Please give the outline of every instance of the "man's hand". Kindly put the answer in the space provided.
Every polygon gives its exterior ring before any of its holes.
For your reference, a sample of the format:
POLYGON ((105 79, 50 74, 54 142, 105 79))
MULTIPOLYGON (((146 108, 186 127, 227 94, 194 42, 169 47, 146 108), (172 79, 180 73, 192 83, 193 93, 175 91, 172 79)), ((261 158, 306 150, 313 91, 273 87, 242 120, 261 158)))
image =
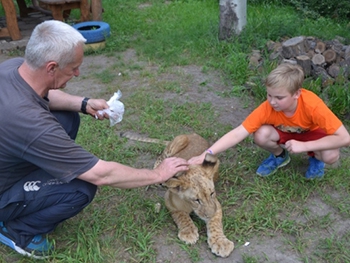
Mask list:
POLYGON ((163 160, 160 165, 156 168, 154 170, 159 176, 160 180, 160 184, 166 181, 170 178, 172 177, 179 172, 186 171, 190 168, 187 167, 189 166, 188 162, 184 159, 176 157, 171 157, 163 160))
POLYGON ((87 102, 86 111, 88 114, 100 120, 106 119, 110 119, 109 118, 108 114, 105 113, 102 115, 98 113, 98 110, 103 110, 109 108, 108 104, 107 103, 104 99, 89 99, 87 102))

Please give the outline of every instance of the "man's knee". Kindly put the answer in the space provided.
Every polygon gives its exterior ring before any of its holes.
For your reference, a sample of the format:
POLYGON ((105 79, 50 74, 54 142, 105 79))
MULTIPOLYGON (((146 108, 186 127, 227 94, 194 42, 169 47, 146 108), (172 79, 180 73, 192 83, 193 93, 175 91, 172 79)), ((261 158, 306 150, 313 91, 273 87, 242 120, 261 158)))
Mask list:
MULTIPOLYGON (((97 190, 97 186, 90 183, 84 181, 85 185, 86 185, 84 193, 88 198, 88 203, 90 203, 93 199, 95 195, 97 190)), ((79 180, 78 178, 77 180, 79 180)))
POLYGON ((79 129, 80 123, 80 117, 79 113, 75 112, 67 111, 52 111, 52 113, 57 119, 71 139, 75 140, 76 137, 79 129))
MULTIPOLYGON (((63 193, 54 195, 50 197, 59 200, 56 204, 54 209, 57 213, 56 217, 60 215, 62 216, 61 220, 65 220, 76 215, 92 202, 97 190, 97 186, 94 185, 87 182, 76 179, 74 183, 75 183, 75 187, 71 189, 67 192, 62 190, 63 193)), ((48 215, 49 217, 56 213, 51 211, 48 215)), ((51 218, 51 220, 55 220, 55 218, 51 218)))
POLYGON ((85 181, 79 179, 75 179, 69 183, 70 187, 75 190, 75 192, 82 196, 82 200, 83 200, 85 196, 86 201, 86 205, 90 203, 93 199, 95 195, 97 190, 97 186, 85 181))

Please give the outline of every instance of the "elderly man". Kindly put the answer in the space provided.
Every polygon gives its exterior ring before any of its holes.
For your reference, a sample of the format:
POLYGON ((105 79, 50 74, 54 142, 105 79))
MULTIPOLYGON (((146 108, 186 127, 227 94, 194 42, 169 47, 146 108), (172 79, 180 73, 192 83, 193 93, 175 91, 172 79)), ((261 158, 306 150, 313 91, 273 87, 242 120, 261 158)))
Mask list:
POLYGON ((106 185, 122 188, 131 188, 164 182, 178 172, 188 170, 188 162, 179 158, 168 158, 155 170, 132 168, 116 162, 110 162, 102 160, 85 150, 74 141, 77 135, 80 122, 78 111, 101 119, 107 118, 97 112, 109 107, 104 99, 91 99, 67 94, 61 90, 72 77, 80 75, 79 68, 83 61, 83 48, 85 40, 81 34, 71 26, 59 21, 47 21, 40 24, 35 28, 27 45, 24 58, 14 58, 0 64, 0 134, 0 241, 21 254, 38 258, 46 257, 52 248, 45 235, 54 230, 59 223, 76 215, 93 200, 97 186, 106 185))

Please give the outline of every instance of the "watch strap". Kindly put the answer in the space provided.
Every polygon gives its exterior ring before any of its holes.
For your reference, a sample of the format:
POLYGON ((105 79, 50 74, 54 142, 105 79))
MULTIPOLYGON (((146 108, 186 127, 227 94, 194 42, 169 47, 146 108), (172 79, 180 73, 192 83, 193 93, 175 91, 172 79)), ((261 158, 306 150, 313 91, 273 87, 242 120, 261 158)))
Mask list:
POLYGON ((90 98, 85 97, 82 102, 81 107, 81 111, 83 114, 87 114, 86 110, 87 102, 90 98))

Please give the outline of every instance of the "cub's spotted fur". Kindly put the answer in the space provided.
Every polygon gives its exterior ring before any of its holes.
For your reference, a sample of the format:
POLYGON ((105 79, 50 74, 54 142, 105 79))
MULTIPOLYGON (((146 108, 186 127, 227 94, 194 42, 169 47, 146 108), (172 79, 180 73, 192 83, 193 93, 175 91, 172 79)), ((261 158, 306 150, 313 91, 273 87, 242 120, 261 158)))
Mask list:
MULTIPOLYGON (((214 182, 218 177, 218 173, 219 161, 215 155, 207 154, 204 161, 201 165, 191 165, 188 171, 181 173, 165 182, 164 184, 168 189, 165 195, 165 204, 178 228, 178 238, 188 244, 192 244, 196 243, 199 237, 198 230, 189 215, 193 212, 206 222, 208 242, 212 252, 218 256, 223 257, 228 257, 234 249, 234 243, 225 237, 223 232, 222 217, 222 210, 221 205, 217 199, 215 189, 214 182)), ((187 160, 204 152, 209 146, 208 142, 203 138, 195 133, 190 135, 182 135, 178 136, 172 141, 167 143, 166 147, 155 163, 154 168, 156 168, 165 158, 175 156, 183 158, 187 160)), ((162 141, 151 139, 139 139, 133 136, 124 135, 124 137, 128 137, 135 140, 160 143, 162 141)))

